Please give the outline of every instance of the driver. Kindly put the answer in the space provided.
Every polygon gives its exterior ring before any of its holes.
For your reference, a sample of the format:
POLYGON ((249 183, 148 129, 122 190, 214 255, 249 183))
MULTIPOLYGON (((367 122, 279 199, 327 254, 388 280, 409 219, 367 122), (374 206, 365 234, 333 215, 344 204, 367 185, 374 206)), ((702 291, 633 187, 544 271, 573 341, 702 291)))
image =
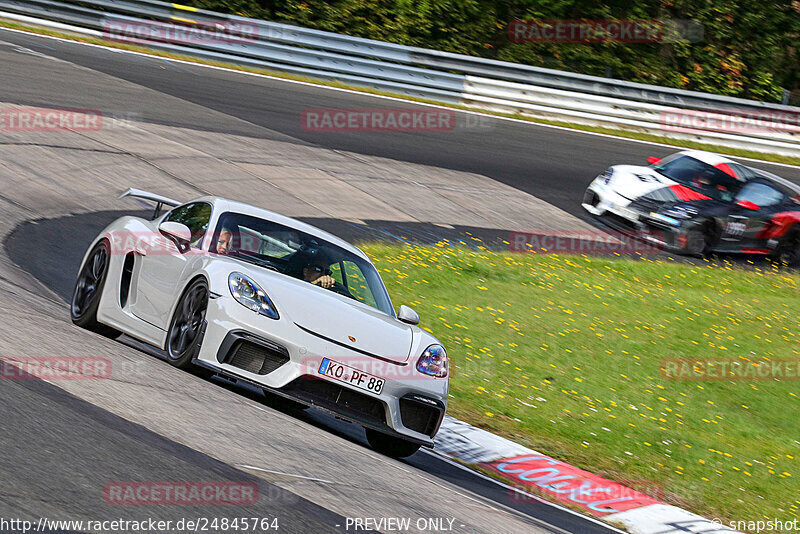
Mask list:
POLYGON ((330 275, 331 271, 328 267, 318 264, 309 264, 304 266, 302 272, 303 279, 313 284, 327 289, 332 287, 336 282, 334 278, 330 275))
POLYGON ((231 244, 233 235, 231 230, 223 227, 220 231, 219 235, 217 239, 216 248, 217 253, 223 255, 229 255, 231 251, 231 244))

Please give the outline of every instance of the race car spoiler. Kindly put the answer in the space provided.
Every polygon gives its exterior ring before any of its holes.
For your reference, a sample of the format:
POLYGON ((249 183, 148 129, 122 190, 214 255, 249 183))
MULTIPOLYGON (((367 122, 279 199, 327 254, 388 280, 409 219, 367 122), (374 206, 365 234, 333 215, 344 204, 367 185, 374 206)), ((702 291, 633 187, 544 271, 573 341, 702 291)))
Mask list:
POLYGON ((153 215, 154 220, 159 215, 163 205, 167 205, 173 207, 179 206, 183 203, 157 194, 133 188, 130 188, 122 193, 117 197, 120 199, 127 197, 141 198, 142 199, 151 201, 156 203, 156 206, 153 215))

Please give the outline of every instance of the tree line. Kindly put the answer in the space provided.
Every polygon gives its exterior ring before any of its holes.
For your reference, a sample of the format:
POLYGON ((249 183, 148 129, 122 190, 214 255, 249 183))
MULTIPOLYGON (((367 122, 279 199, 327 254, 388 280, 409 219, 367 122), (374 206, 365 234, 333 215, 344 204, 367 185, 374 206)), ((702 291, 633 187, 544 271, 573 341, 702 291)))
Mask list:
POLYGON ((196 7, 391 42, 618 79, 772 102, 783 102, 790 93, 790 103, 800 104, 800 0, 623 0, 216 0, 194 0, 187 3, 196 7), (666 39, 630 42, 630 39, 608 37, 573 43, 553 35, 553 21, 585 21, 596 26, 596 21, 678 21, 679 27, 690 26, 691 30, 666 39), (521 33, 508 32, 513 21, 534 21, 521 33))

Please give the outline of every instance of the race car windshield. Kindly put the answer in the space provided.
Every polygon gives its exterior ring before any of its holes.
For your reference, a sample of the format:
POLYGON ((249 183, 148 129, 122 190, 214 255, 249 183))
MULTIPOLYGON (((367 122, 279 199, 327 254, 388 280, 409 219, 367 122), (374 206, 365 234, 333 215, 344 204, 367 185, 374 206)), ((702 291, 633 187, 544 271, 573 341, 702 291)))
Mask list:
POLYGON ((742 185, 741 181, 715 167, 689 156, 682 155, 674 158, 667 158, 651 166, 654 170, 676 182, 714 199, 726 202, 731 202, 742 185))
POLYGON ((230 256, 311 283, 323 276, 333 278, 333 284, 327 289, 368 305, 390 315, 395 316, 387 292, 374 266, 360 257, 321 238, 275 222, 233 212, 226 212, 221 215, 213 236, 210 252, 230 256))

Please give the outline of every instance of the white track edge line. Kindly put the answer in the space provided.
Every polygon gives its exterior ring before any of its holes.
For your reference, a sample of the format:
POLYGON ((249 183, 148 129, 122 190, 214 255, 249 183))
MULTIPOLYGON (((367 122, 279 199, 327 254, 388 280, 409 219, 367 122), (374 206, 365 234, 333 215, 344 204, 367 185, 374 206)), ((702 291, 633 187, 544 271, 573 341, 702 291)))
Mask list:
POLYGON ((278 475, 285 476, 319 482, 331 484, 334 484, 334 482, 322 479, 300 475, 281 472, 244 464, 235 464, 235 466, 240 468, 254 470, 278 475))

